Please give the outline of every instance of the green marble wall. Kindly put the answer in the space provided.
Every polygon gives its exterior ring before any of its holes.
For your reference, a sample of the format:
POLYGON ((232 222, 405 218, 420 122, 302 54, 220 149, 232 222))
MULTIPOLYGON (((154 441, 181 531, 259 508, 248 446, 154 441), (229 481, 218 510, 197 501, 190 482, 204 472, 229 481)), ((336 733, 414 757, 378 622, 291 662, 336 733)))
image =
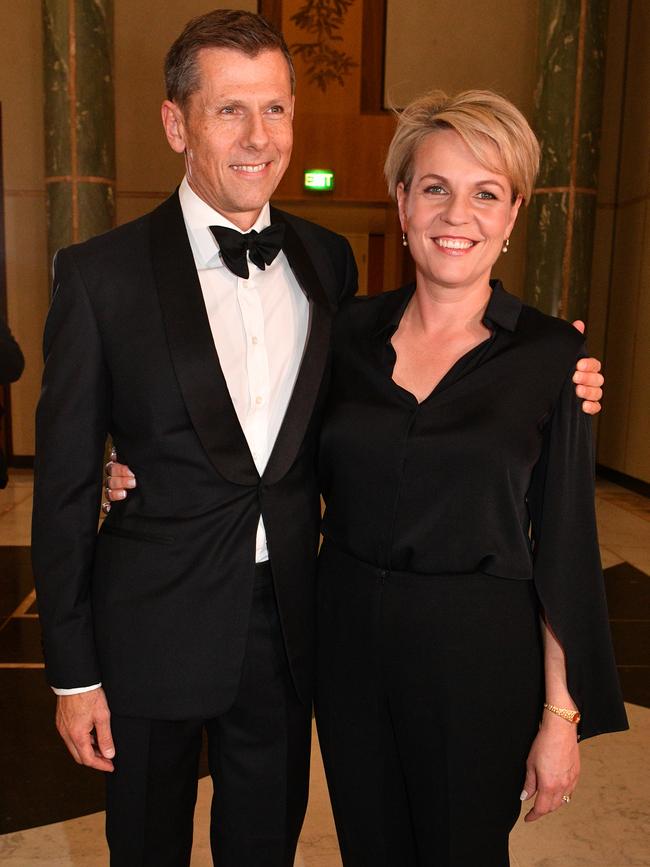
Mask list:
POLYGON ((115 135, 113 69, 113 0, 42 0, 44 60, 46 184, 48 215, 48 252, 51 257, 59 248, 107 230, 115 224, 115 135))
POLYGON ((544 311, 568 319, 587 317, 596 210, 596 194, 604 73, 607 0, 540 0, 539 13, 538 75, 536 88, 534 126, 542 147, 542 164, 537 186, 528 210, 527 253, 525 299, 544 311))

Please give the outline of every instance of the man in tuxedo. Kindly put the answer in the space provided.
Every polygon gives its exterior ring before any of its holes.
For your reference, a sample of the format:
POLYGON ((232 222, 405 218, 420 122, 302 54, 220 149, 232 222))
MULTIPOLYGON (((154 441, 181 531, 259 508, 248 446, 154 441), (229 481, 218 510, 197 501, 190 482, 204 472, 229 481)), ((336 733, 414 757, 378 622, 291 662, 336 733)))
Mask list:
POLYGON ((210 842, 219 867, 287 867, 292 864, 307 799, 314 639, 314 564, 318 538, 319 508, 314 449, 326 387, 330 326, 337 307, 356 290, 356 269, 349 245, 342 237, 268 206, 288 162, 292 143, 294 72, 284 40, 261 16, 218 10, 191 21, 168 52, 162 120, 170 147, 185 158, 186 175, 176 193, 150 214, 95 239, 60 251, 55 261, 54 298, 46 328, 44 385, 38 409, 33 551, 48 681, 58 694, 57 726, 75 760, 107 773, 107 834, 113 865, 188 865, 202 731, 207 732, 210 771, 214 781, 210 842), (115 504, 97 534, 104 442, 110 432, 119 454, 137 474, 129 497, 115 504))
POLYGON ((292 863, 307 800, 314 635, 314 566, 320 514, 313 451, 326 385, 330 326, 337 305, 356 290, 356 266, 346 239, 268 206, 287 165, 292 145, 294 72, 283 38, 257 14, 217 10, 190 22, 168 52, 162 120, 170 147, 185 158, 186 175, 177 191, 152 213, 90 241, 60 251, 55 259, 54 297, 45 332, 45 373, 37 420, 33 555, 48 681, 58 694, 57 726, 75 760, 107 773, 107 833, 113 865, 189 865, 202 729, 207 731, 210 770, 214 781, 211 839, 215 863, 227 867, 288 867, 292 863), (96 535, 106 434, 137 474, 139 484, 127 501, 115 506, 96 535))

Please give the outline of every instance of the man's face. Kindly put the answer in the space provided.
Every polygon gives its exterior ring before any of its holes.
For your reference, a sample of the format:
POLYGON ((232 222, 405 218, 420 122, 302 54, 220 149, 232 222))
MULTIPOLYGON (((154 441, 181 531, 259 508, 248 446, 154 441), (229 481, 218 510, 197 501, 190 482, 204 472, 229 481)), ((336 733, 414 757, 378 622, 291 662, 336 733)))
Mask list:
POLYGON ((288 165, 293 142, 292 123, 294 104, 287 61, 280 50, 266 50, 252 58, 237 50, 222 48, 206 48, 199 51, 197 61, 200 74, 200 86, 190 97, 183 111, 174 103, 165 100, 162 107, 163 122, 169 143, 175 151, 185 153, 187 177, 191 187, 203 200, 242 229, 249 229, 278 185, 288 165))

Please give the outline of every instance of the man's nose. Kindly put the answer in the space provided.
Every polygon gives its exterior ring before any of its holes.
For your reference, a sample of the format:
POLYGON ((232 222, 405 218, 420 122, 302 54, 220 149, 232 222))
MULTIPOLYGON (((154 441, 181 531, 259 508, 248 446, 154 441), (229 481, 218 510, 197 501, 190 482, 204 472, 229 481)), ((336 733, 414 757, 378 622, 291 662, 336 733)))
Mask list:
POLYGON ((256 113, 251 113, 247 119, 243 135, 243 146, 250 147, 260 150, 264 148, 268 142, 269 138, 264 117, 256 113))

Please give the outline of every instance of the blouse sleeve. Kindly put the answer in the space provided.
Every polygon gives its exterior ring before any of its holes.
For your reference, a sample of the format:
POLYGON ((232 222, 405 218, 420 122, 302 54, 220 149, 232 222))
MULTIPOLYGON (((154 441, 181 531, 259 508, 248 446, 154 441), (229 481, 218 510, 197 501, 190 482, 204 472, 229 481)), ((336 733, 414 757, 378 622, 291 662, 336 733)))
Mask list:
POLYGON ((542 454, 534 469, 528 496, 533 552, 533 575, 536 589, 548 623, 565 651, 569 691, 581 713, 580 736, 584 738, 605 732, 622 730, 628 727, 613 653, 597 534, 594 497, 594 464, 591 419, 583 412, 574 392, 572 367, 545 427, 542 454))

